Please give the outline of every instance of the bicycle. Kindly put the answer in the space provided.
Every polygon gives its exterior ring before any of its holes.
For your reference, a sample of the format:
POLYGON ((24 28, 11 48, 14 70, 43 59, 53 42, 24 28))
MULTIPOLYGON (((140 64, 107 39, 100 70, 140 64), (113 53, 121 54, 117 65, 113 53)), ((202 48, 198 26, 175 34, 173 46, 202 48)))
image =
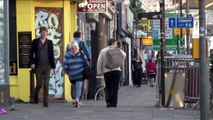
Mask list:
POLYGON ((104 91, 105 87, 103 86, 99 86, 101 87, 97 88, 95 95, 95 96, 94 100, 100 99, 98 100, 104 100, 105 96, 105 92, 104 91), (100 98, 101 96, 101 99, 100 98))

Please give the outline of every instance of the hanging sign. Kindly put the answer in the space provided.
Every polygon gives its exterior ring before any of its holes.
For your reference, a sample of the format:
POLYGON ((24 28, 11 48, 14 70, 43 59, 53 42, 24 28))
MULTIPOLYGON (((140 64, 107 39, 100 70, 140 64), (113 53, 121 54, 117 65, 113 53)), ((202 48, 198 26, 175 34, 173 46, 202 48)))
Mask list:
POLYGON ((81 12, 96 13, 102 13, 106 12, 107 8, 107 3, 106 1, 108 0, 85 0, 82 2, 77 4, 77 12, 81 12))

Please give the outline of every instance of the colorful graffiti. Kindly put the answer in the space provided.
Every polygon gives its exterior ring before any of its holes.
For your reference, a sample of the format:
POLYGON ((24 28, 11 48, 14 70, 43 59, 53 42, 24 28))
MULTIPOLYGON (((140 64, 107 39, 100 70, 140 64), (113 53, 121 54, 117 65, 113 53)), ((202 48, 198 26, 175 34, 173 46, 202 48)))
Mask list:
POLYGON ((41 26, 44 26, 48 28, 48 39, 52 40, 52 41, 54 45, 54 56, 56 64, 57 73, 55 75, 51 70, 49 89, 49 94, 50 96, 54 96, 54 98, 63 98, 64 90, 64 78, 62 74, 62 68, 63 50, 63 8, 50 8, 36 7, 35 10, 35 27, 36 37, 38 37, 40 36, 39 29, 41 26))

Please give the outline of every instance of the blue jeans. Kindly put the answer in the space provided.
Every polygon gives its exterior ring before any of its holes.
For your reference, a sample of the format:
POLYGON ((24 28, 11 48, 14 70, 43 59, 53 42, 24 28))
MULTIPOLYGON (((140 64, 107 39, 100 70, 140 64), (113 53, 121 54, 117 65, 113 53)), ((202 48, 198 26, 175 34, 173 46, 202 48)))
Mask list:
POLYGON ((72 82, 71 89, 72 90, 74 90, 70 93, 73 95, 70 95, 74 98, 72 99, 79 101, 81 97, 82 93, 83 84, 83 80, 78 80, 76 81, 72 81, 71 84, 72 82))

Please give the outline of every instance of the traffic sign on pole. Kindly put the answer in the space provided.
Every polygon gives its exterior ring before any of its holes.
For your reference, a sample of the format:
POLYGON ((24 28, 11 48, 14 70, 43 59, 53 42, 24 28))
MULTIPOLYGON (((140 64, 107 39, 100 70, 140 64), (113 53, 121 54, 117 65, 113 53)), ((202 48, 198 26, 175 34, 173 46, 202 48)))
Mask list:
POLYGON ((178 17, 176 18, 169 18, 169 28, 193 28, 194 24, 194 20, 193 17, 178 17))
POLYGON ((178 18, 169 18, 169 28, 176 28, 176 22, 177 24, 176 19, 178 18))
POLYGON ((178 17, 177 20, 177 28, 193 28, 194 24, 194 20, 193 17, 178 17))
POLYGON ((151 19, 160 19, 161 13, 159 12, 150 12, 148 13, 138 13, 137 17, 140 19, 144 18, 151 19))

